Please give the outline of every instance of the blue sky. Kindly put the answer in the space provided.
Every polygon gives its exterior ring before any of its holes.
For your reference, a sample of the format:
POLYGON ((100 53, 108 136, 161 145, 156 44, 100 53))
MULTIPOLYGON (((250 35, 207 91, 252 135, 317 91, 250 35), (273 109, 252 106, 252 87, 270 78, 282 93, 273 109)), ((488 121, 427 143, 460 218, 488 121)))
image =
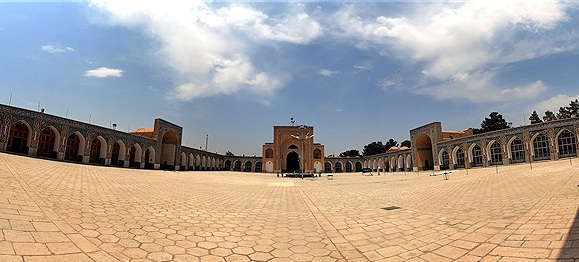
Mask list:
POLYGON ((441 121, 444 130, 458 130, 478 126, 491 111, 497 111, 515 126, 524 125, 533 109, 542 116, 546 109, 555 111, 579 96, 579 10, 577 4, 566 2, 380 2, 251 2, 139 1, 139 5, 128 1, 76 2, 32 2, 22 3, 0 2, 0 102, 34 110, 39 106, 49 113, 70 118, 104 126, 116 123, 121 130, 152 127, 154 118, 160 117, 184 127, 183 144, 200 148, 205 145, 205 136, 209 134, 209 151, 223 153, 229 150, 238 155, 260 155, 263 143, 273 141, 273 125, 289 125, 292 117, 300 124, 314 125, 315 141, 326 145, 326 156, 351 149, 362 150, 370 141, 409 140, 409 129, 434 121, 441 121))

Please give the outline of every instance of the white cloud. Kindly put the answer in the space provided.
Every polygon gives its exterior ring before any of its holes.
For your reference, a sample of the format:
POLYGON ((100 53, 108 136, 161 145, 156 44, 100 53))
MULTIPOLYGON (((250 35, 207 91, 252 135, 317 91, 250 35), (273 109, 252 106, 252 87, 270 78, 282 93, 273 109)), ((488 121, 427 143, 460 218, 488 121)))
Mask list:
POLYGON ((336 71, 332 71, 327 69, 323 69, 319 71, 319 74, 325 76, 330 77, 338 72, 336 71))
POLYGON ((45 45, 41 47, 42 50, 47 52, 50 53, 54 53, 71 52, 75 50, 71 47, 62 47, 55 45, 45 45))
POLYGON ((396 85, 396 84, 397 83, 392 80, 387 78, 383 78, 378 84, 378 86, 385 90, 386 90, 396 85))
POLYGON ((559 107, 562 107, 569 106, 569 103, 574 100, 579 98, 579 94, 578 94, 574 96, 570 96, 561 94, 558 94, 548 99, 535 104, 532 108, 528 109, 531 111, 536 110, 539 115, 542 115, 545 111, 549 110, 556 113, 559 109, 559 107))
POLYGON ((497 72, 489 71, 477 72, 471 75, 461 74, 454 76, 452 80, 447 81, 434 85, 430 85, 413 89, 416 93, 429 95, 441 100, 446 99, 457 99, 466 100, 475 103, 500 102, 511 101, 523 101, 532 99, 537 97, 548 89, 546 85, 540 80, 528 84, 509 87, 499 87, 493 82, 497 72))
POLYGON ((220 95, 230 95, 240 92, 246 92, 266 96, 284 85, 280 76, 271 69, 258 69, 251 59, 253 44, 259 40, 259 44, 266 44, 270 42, 286 42, 296 44, 305 44, 322 35, 323 31, 319 23, 306 14, 298 4, 283 17, 270 17, 261 11, 236 3, 214 10, 209 3, 201 1, 170 1, 171 3, 152 1, 144 1, 135 6, 132 2, 101 0, 103 1, 92 1, 91 5, 100 9, 110 15, 108 23, 142 28, 161 42, 160 59, 175 71, 176 87, 168 94, 168 98, 185 101, 201 97, 220 95))
POLYGON ((105 67, 95 69, 86 71, 84 76, 87 77, 96 77, 100 78, 111 77, 121 77, 123 73, 123 70, 119 69, 113 69, 105 67))
POLYGON ((437 83, 428 88, 416 88, 415 91, 432 95, 440 99, 468 99, 472 101, 502 101, 501 95, 521 94, 525 98, 531 98, 546 89, 542 82, 529 83, 518 87, 505 87, 494 85, 496 73, 486 71, 490 68, 576 48, 579 35, 561 35, 545 40, 541 37, 532 37, 538 33, 547 32, 561 22, 567 19, 565 11, 569 5, 561 2, 485 1, 470 1, 462 3, 443 3, 424 4, 417 14, 403 17, 393 17, 379 16, 372 20, 365 20, 357 16, 352 8, 343 9, 337 16, 342 33, 359 41, 364 48, 375 48, 380 51, 393 48, 399 51, 392 53, 422 67, 422 80, 419 86, 425 83, 437 83), (530 37, 522 37, 514 32, 527 32, 530 37))

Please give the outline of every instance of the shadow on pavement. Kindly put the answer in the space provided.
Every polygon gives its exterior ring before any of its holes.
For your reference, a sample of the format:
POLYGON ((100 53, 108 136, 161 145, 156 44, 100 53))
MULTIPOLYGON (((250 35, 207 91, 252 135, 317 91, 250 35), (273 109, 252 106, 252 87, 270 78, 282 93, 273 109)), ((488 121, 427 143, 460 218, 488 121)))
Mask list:
POLYGON ((574 219, 574 220, 564 244, 560 254, 559 253, 558 261, 579 261, 579 206, 574 219))

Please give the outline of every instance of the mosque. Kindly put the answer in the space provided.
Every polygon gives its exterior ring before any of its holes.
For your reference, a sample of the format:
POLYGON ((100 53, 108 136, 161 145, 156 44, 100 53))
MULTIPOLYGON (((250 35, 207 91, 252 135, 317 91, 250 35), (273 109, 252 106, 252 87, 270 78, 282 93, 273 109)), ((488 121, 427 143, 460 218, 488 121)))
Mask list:
POLYGON ((360 172, 362 168, 370 168, 374 171, 383 172, 455 169, 485 167, 493 165, 530 164, 536 161, 550 161, 577 156, 579 133, 579 117, 528 125, 475 135, 472 129, 457 131, 444 131, 440 122, 434 122, 409 130, 412 147, 394 147, 384 153, 362 157, 324 157, 324 145, 313 142, 314 126, 274 126, 273 143, 265 143, 262 148, 262 156, 227 156, 182 145, 182 127, 162 119, 155 119, 153 128, 141 128, 128 132, 98 126, 45 113, 0 104, 0 150, 20 154, 57 160, 118 167, 175 170, 217 170, 276 173, 301 171, 320 173, 360 172))

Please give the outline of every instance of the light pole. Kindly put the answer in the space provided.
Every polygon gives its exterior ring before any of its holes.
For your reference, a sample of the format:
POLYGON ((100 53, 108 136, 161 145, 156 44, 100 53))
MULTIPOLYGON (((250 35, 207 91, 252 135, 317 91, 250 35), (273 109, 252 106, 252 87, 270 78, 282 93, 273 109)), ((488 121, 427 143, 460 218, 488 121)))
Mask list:
POLYGON ((300 150, 301 152, 298 159, 299 159, 300 168, 299 173, 302 179, 303 179, 303 172, 305 168, 304 165, 305 164, 303 160, 305 141, 305 140, 314 137, 308 133, 304 135, 304 132, 306 128, 305 124, 298 127, 301 131, 301 134, 299 133, 295 135, 291 135, 291 137, 301 140, 301 148, 300 150))

